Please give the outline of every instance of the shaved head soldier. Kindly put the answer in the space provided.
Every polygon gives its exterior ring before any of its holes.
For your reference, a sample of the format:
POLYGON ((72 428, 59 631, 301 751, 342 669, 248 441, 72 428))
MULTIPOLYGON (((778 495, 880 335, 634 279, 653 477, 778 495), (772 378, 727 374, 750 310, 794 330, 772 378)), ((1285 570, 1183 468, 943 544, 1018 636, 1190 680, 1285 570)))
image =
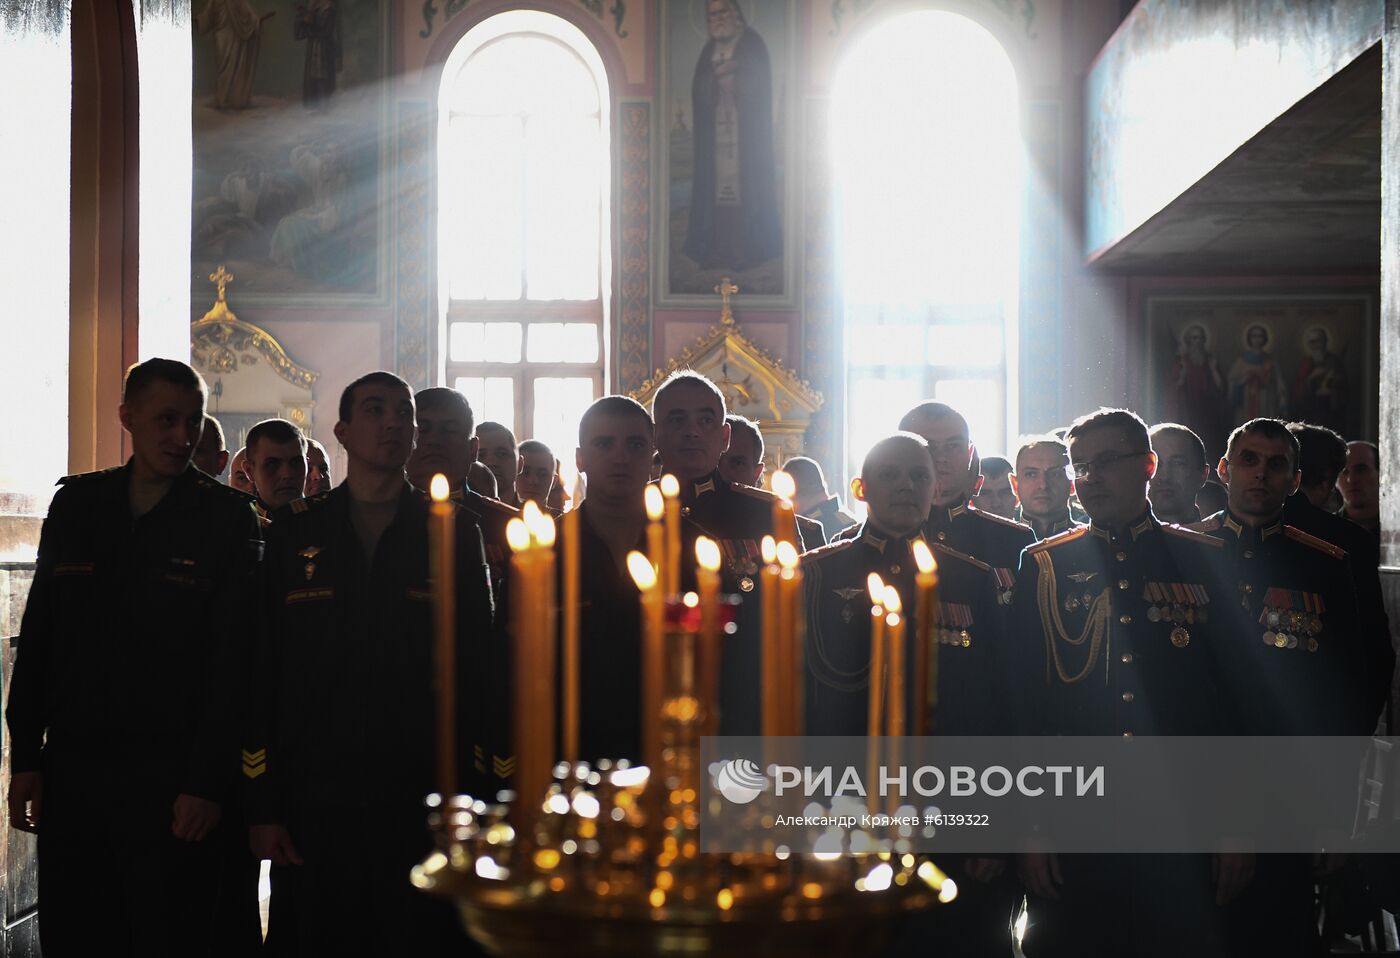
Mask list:
POLYGON ((498 497, 509 506, 519 507, 521 503, 515 491, 515 482, 519 467, 519 458, 516 438, 511 429, 500 423, 485 420, 477 426, 478 458, 495 476, 498 497))
POLYGON ((226 447, 226 441, 222 427, 218 420, 210 415, 206 414, 200 439, 196 447, 193 459, 194 465, 207 475, 217 478, 221 476, 228 463, 230 455, 226 447))
POLYGON ((222 816, 221 805, 235 786, 237 721, 246 666, 241 611, 262 546, 251 498, 220 484, 190 462, 204 425, 206 386, 195 370, 175 360, 151 359, 128 370, 118 414, 132 444, 132 457, 121 467, 63 478, 43 527, 35 575, 20 631, 7 711, 12 772, 8 798, 11 824, 38 833, 39 928, 44 954, 55 956, 113 954, 176 956, 208 953, 219 857, 209 836, 222 816), (111 869, 100 884, 93 881, 94 860, 111 869))
POLYGON ((840 498, 829 493, 821 466, 813 459, 802 455, 788 460, 782 468, 792 477, 795 487, 794 506, 800 514, 820 522, 830 538, 835 538, 836 534, 857 524, 858 520, 842 508, 840 498))
POLYGON ((251 428, 247 434, 245 448, 245 468, 252 481, 261 507, 267 514, 293 501, 304 497, 307 471, 306 438, 296 425, 284 419, 268 419, 260 422, 251 428))

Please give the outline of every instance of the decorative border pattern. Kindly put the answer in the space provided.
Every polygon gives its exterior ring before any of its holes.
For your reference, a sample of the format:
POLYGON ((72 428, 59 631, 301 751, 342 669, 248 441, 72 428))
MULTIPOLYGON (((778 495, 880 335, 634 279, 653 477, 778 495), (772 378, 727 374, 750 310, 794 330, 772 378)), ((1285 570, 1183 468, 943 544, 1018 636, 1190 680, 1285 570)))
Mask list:
POLYGON ((845 411, 843 380, 836 367, 841 356, 840 331, 836 314, 836 266, 832 184, 829 148, 828 99, 808 99, 806 106, 804 241, 802 280, 802 303, 803 367, 808 382, 827 399, 814 414, 804 440, 804 453, 826 464, 828 469, 845 461, 841 444, 845 411))
POLYGON ((650 294, 651 130, 651 101, 623 101, 618 104, 620 153, 619 230, 618 330, 615 393, 629 393, 639 388, 650 372, 652 326, 650 294))
POLYGON ((1060 207, 1061 190, 1060 159, 1060 103, 1053 101, 1027 102, 1023 118, 1026 165, 1022 178, 1025 185, 1020 236, 1021 260, 1020 265, 1018 335, 1019 424, 1022 433, 1042 432, 1059 425, 1062 335, 1060 317, 1060 207))
POLYGON ((395 371, 416 390, 432 385, 432 373, 435 309, 432 283, 436 272, 432 206, 433 127, 436 113, 427 101, 402 101, 398 105, 396 172, 397 222, 395 259, 396 293, 395 371))

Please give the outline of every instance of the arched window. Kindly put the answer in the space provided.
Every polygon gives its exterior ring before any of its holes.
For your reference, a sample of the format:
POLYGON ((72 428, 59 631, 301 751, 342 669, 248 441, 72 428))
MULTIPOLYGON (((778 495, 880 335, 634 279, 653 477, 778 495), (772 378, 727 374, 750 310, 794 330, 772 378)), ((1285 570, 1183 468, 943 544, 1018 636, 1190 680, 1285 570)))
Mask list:
POLYGON ((929 396, 954 405, 969 419, 972 440, 984 455, 1004 452, 1017 429, 1016 346, 1018 223, 1022 193, 1018 95, 1015 73, 1004 49, 986 29, 959 14, 920 10, 894 16, 859 38, 840 64, 833 93, 832 132, 838 200, 838 251, 844 300, 846 429, 846 469, 853 475, 872 442, 893 430, 904 411, 929 396))
POLYGON ((609 262, 608 87, 599 52, 579 29, 558 16, 535 11, 513 11, 489 18, 466 34, 446 61, 440 94, 439 159, 439 277, 446 307, 444 346, 446 382, 466 394, 478 419, 504 422, 521 438, 540 438, 560 456, 575 447, 577 414, 604 390, 609 262))

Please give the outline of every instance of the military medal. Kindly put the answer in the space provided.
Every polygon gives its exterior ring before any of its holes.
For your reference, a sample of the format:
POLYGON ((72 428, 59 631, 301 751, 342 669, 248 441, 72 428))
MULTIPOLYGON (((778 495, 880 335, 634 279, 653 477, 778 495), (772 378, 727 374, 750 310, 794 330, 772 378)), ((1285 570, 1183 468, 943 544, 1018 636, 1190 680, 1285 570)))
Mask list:
POLYGON ((1161 621, 1161 613, 1159 609, 1156 605, 1150 605, 1146 614, 1149 621, 1156 623, 1161 621))
POLYGON ((1263 633, 1263 642, 1267 645, 1273 646, 1276 635, 1273 631, 1270 630, 1263 633))
POLYGON ((1080 607, 1080 597, 1076 594, 1069 594, 1064 601, 1064 607, 1066 612, 1076 612, 1080 607))
POLYGON ((323 548, 319 546, 310 546, 300 551, 298 554, 307 560, 304 569, 305 579, 309 581, 314 577, 316 567, 313 560, 323 548))
POLYGON ((1170 634, 1170 640, 1175 647, 1180 648, 1184 648, 1190 643, 1190 636, 1188 631, 1179 625, 1174 628, 1170 634))

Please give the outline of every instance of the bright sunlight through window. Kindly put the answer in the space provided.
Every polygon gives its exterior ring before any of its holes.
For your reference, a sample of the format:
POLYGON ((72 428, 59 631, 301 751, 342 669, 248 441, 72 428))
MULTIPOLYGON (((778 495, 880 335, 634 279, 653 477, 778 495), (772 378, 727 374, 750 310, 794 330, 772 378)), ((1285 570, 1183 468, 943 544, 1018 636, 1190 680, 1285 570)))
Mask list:
POLYGON ((1015 74, 1004 49, 988 31, 962 15, 923 10, 899 15, 871 29, 843 58, 834 87, 832 125, 837 183, 846 349, 846 468, 852 476, 872 442, 894 430, 903 412, 920 399, 937 398, 957 406, 969 421, 973 440, 984 454, 1002 453, 1016 426, 1015 363, 1019 204, 1022 200, 1018 94, 1015 74))
POLYGON ((602 392, 605 361, 608 254, 608 98, 606 78, 598 52, 578 29, 559 17, 535 11, 513 11, 486 20, 463 37, 444 69, 441 93, 439 167, 441 276, 448 305, 444 346, 446 382, 466 393, 478 420, 502 421, 521 439, 540 438, 559 456, 571 458, 578 412, 602 392))

